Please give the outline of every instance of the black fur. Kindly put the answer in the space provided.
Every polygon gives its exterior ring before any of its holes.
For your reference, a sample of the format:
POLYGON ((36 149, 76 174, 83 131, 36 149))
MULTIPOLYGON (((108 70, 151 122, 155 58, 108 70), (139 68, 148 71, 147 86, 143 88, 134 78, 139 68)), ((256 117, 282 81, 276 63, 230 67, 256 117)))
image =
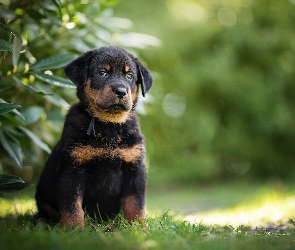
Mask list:
POLYGON ((122 208, 126 220, 143 219, 145 206, 146 171, 143 161, 145 152, 143 138, 139 128, 138 121, 134 109, 137 100, 138 90, 138 85, 141 85, 143 96, 151 88, 153 80, 151 75, 141 62, 123 49, 112 47, 104 47, 87 52, 66 66, 65 71, 67 75, 77 87, 77 95, 81 102, 72 106, 66 118, 62 135, 60 140, 49 157, 42 173, 37 187, 36 198, 39 216, 49 222, 60 222, 65 226, 69 228, 79 226, 83 229, 83 210, 93 217, 105 219, 111 218, 118 214, 122 208), (120 118, 125 111, 127 118, 120 118), (90 126, 91 130, 90 135, 86 134, 90 126), (82 199, 82 211, 79 205, 82 199), (112 120, 117 115, 119 120, 112 120))

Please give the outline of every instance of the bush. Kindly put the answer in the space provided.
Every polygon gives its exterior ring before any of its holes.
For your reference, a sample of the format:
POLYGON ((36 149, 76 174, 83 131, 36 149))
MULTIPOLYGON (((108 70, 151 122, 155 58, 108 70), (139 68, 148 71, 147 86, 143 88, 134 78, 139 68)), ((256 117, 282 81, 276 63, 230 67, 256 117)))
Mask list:
POLYGON ((32 170, 31 166, 42 166, 50 149, 56 142, 63 126, 64 116, 70 104, 76 100, 75 93, 75 85, 64 76, 63 67, 78 55, 87 50, 104 45, 122 45, 132 50, 136 48, 143 48, 158 40, 148 35, 124 32, 133 24, 127 19, 113 17, 112 7, 116 4, 116 0, 109 0, 93 1, 89 5, 87 1, 80 1, 38 0, 36 1, 10 1, 1 3, 0 22, 1 37, 0 42, 0 61, 1 65, 0 72, 1 82, 0 91, 1 95, 0 104, 0 164, 5 171, 16 173, 22 176, 24 173, 16 170, 26 165, 32 170), (133 39, 128 41, 130 35, 133 39))

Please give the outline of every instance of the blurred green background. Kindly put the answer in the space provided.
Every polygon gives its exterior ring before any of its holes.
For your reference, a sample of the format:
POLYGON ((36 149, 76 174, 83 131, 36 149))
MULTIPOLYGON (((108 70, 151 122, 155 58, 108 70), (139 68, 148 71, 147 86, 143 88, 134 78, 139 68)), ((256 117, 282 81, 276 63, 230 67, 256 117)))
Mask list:
MULTIPOLYGON (((17 70, 13 70, 12 53, 2 53, 1 70, 0 97, 7 102, 21 105, 20 112, 30 118, 36 114, 31 123, 21 125, 32 131, 51 148, 55 145, 60 135, 67 106, 76 101, 75 90, 57 87, 33 77, 35 73, 26 71, 26 64, 30 67, 39 61, 53 55, 69 53, 78 55, 87 50, 109 44, 122 46, 140 58, 153 73, 155 80, 154 86, 145 99, 141 98, 139 116, 147 147, 147 159, 149 185, 153 186, 173 184, 197 184, 240 179, 260 180, 277 179, 291 181, 295 176, 295 82, 295 1, 213 0, 158 0, 140 1, 133 0, 61 1, 48 0, 44 1, 1 1, 0 21, 22 37, 23 43, 17 70), (14 83, 10 75, 15 75, 25 83, 47 92, 52 92, 54 96, 42 96, 26 92, 14 83)), ((6 123, 19 133, 12 133, 7 127, 4 134, 13 136, 18 142, 23 160, 22 171, 8 158, 12 158, 2 140, 0 160, 2 171, 16 174, 28 181, 36 182, 48 154, 26 139, 18 130, 20 125, 6 123)), ((49 70, 48 74, 65 77, 61 67, 49 70)), ((0 27, 1 39, 11 41, 11 34, 0 27)), ((0 130, 5 123, 1 121, 0 130)))
POLYGON ((146 137, 149 166, 150 182, 170 182, 195 183, 212 180, 227 180, 241 177, 262 179, 277 178, 293 180, 294 176, 295 154, 294 150, 295 138, 295 84, 294 80, 295 64, 295 35, 294 31, 295 17, 295 1, 254 1, 250 0, 224 1, 189 0, 143 1, 130 0, 120 2, 115 8, 115 15, 130 18, 134 23, 134 30, 154 35, 161 40, 161 46, 140 51, 140 55, 146 60, 150 69, 155 71, 155 85, 151 92, 153 99, 152 105, 148 107, 148 115, 142 116, 141 123, 146 137))

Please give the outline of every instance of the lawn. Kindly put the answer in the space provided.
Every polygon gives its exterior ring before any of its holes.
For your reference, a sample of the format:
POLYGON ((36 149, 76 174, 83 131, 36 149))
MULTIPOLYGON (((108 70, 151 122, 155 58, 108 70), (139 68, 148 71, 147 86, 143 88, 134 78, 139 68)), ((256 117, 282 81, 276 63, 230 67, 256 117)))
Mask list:
POLYGON ((26 190, 0 199, 0 249, 129 249, 295 249, 295 231, 293 219, 295 215, 295 186, 274 182, 260 183, 238 182, 240 183, 217 184, 198 187, 180 187, 176 186, 162 187, 150 187, 148 193, 148 208, 147 227, 138 224, 130 225, 120 218, 117 222, 109 222, 102 225, 86 217, 86 228, 82 233, 75 230, 68 232, 61 229, 57 226, 49 227, 40 223, 34 224, 30 216, 36 210, 32 194, 33 190, 26 190))

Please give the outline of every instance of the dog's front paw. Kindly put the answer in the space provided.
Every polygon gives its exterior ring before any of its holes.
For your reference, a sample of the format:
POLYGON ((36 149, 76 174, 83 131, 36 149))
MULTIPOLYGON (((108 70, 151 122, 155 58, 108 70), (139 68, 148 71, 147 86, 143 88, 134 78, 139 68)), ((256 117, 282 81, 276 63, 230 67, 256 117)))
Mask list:
POLYGON ((84 212, 81 208, 81 210, 73 214, 66 212, 61 212, 61 222, 60 220, 62 227, 63 227, 69 230, 77 228, 81 231, 84 229, 84 212))

